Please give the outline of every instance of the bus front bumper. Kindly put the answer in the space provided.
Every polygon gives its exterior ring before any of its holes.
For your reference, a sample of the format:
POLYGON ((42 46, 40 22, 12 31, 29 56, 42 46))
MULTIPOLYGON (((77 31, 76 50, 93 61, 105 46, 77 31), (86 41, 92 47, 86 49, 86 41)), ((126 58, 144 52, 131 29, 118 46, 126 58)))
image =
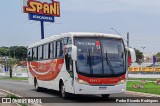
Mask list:
POLYGON ((104 86, 106 85, 102 86, 94 86, 81 84, 75 83, 75 94, 108 94, 121 93, 125 93, 126 91, 126 83, 112 86, 104 86))

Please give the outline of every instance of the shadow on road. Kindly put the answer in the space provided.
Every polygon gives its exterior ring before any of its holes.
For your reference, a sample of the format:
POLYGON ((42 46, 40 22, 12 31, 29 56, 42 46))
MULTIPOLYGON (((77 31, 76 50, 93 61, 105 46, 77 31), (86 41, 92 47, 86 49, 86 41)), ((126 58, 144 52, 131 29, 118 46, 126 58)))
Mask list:
MULTIPOLYGON (((60 94, 59 91, 52 90, 48 89, 44 89, 44 88, 40 91, 46 94, 53 95, 53 97, 44 97, 44 99, 43 99, 45 103, 75 103, 73 102, 78 103, 100 103, 98 102, 103 103, 107 103, 105 102, 110 103, 111 103, 115 102, 115 98, 110 97, 110 98, 103 99, 105 98, 103 98, 99 95, 76 95, 70 94, 68 98, 67 99, 63 99, 60 94)), ((34 91, 36 92, 35 89, 34 91)))

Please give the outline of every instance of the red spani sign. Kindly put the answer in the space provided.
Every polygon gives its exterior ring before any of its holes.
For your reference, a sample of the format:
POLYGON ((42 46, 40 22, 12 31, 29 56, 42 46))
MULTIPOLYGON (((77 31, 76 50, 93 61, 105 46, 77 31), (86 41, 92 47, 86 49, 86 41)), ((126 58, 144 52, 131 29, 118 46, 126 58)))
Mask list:
POLYGON ((28 0, 27 6, 23 6, 24 12, 25 13, 26 13, 41 14, 46 15, 58 17, 60 17, 60 3, 56 1, 53 0, 52 3, 43 2, 32 0, 28 0))

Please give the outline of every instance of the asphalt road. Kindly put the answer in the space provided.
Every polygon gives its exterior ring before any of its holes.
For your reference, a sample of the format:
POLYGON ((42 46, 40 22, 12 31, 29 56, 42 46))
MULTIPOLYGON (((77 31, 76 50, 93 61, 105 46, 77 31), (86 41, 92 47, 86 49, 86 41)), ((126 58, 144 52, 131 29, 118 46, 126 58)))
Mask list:
POLYGON ((140 95, 128 94, 112 94, 109 99, 104 100, 100 98, 100 96, 99 95, 91 96, 84 96, 80 95, 76 96, 70 96, 72 97, 66 100, 61 98, 59 92, 51 90, 46 90, 45 88, 43 92, 36 92, 33 86, 30 86, 27 81, 18 81, 4 80, 0 80, 0 88, 3 89, 4 89, 22 96, 25 97, 45 97, 47 99, 52 99, 54 103, 50 103, 42 104, 39 105, 46 106, 80 106, 86 106, 84 105, 91 106, 125 106, 156 106, 160 106, 160 103, 153 103, 155 104, 147 103, 112 103, 110 102, 114 102, 116 98, 127 97, 132 97, 137 98, 135 97, 140 97, 140 95))

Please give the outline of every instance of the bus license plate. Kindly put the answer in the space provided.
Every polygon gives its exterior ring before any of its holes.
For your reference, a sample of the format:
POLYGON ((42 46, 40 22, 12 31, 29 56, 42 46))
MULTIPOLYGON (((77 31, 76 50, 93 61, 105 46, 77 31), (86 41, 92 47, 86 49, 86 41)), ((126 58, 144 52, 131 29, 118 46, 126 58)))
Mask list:
POLYGON ((106 87, 99 87, 99 90, 106 90, 108 88, 106 87))

